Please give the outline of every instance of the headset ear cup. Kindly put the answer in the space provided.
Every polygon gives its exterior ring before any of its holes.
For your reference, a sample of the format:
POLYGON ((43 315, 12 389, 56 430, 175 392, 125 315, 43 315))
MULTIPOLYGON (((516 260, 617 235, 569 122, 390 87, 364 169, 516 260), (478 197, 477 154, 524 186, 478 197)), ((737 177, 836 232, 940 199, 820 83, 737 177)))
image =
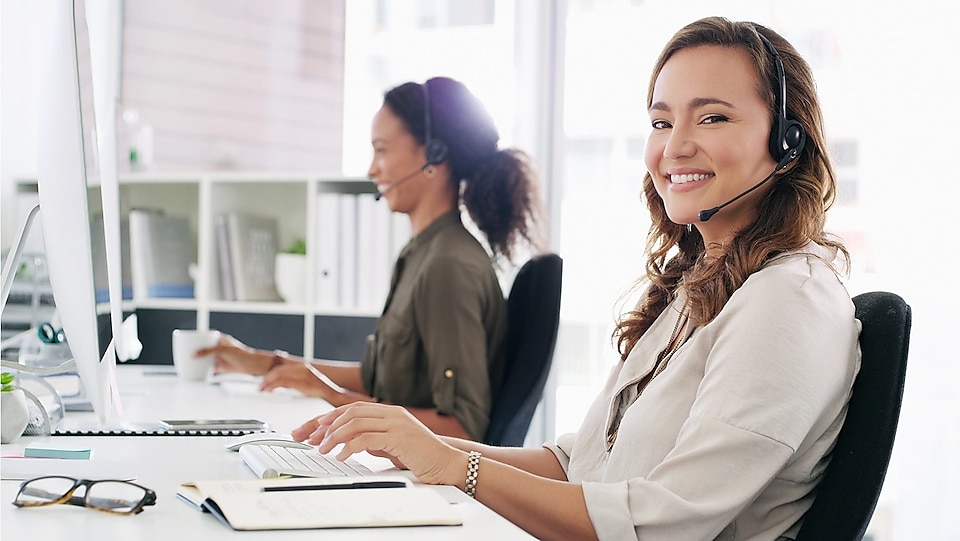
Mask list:
POLYGON ((796 149, 798 153, 801 151, 804 145, 806 137, 805 131, 799 122, 791 120, 787 124, 784 130, 783 140, 784 146, 788 149, 796 149))
POLYGON ((782 139, 785 154, 781 157, 781 161, 786 159, 787 163, 798 158, 805 145, 806 135, 804 128, 798 121, 793 120, 789 120, 783 125, 785 126, 782 139))
POLYGON ((770 148, 771 156, 778 162, 786 163, 798 157, 803 149, 806 139, 806 134, 804 129, 798 121, 776 118, 773 131, 771 129, 770 148))
POLYGON ((448 151, 447 145, 441 140, 432 138, 426 143, 425 154, 427 165, 438 165, 445 161, 448 151))

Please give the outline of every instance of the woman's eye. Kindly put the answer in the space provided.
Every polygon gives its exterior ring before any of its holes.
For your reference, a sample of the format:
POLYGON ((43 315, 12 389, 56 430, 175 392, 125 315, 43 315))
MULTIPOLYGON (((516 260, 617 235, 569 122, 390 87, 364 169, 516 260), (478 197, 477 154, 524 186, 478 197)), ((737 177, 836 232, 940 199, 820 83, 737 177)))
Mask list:
POLYGON ((722 115, 717 114, 715 115, 709 115, 704 118, 701 122, 704 124, 713 124, 721 122, 725 122, 729 119, 722 115))
POLYGON ((652 128, 656 130, 661 129, 666 129, 671 127, 671 126, 668 121, 662 120, 654 120, 652 123, 652 128))

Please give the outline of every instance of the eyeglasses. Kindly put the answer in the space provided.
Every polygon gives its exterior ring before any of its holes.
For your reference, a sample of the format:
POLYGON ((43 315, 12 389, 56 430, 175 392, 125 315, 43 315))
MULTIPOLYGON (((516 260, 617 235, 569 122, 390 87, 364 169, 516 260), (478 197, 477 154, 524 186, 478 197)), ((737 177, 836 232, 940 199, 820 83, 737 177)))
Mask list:
POLYGON ((24 481, 21 485, 13 504, 18 507, 36 507, 63 504, 82 506, 109 513, 130 515, 142 512, 144 506, 156 504, 156 495, 154 491, 134 483, 120 480, 90 480, 59 476, 44 476, 24 481), (84 494, 80 496, 74 494, 80 486, 84 488, 84 494))

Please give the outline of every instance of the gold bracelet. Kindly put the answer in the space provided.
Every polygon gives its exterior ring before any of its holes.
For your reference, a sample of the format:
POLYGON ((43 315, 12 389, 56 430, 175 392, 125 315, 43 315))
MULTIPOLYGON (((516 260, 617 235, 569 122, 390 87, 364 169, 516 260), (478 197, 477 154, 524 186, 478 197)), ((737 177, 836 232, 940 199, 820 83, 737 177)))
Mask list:
POLYGON ((475 498, 477 484, 479 472, 479 468, 481 453, 477 451, 471 451, 468 455, 468 466, 464 491, 470 498, 475 498))

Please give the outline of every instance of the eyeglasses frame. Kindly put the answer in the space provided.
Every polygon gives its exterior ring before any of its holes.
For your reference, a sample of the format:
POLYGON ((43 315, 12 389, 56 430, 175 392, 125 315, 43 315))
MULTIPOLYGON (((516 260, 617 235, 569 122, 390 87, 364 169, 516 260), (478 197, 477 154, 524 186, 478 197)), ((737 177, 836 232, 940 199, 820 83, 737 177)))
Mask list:
POLYGON ((126 515, 140 514, 145 506, 154 505, 156 501, 156 493, 151 489, 130 481, 114 479, 104 479, 98 480, 78 479, 67 476, 57 475, 50 475, 37 477, 23 481, 13 502, 14 505, 21 508, 42 507, 60 504, 75 505, 111 514, 126 515), (143 490, 145 495, 131 510, 119 511, 90 504, 88 496, 93 485, 105 482, 123 483, 134 486, 143 490), (34 502, 21 502, 19 499, 25 488, 33 482, 52 478, 65 479, 73 482, 73 486, 57 499, 46 502, 42 501, 34 502), (84 496, 76 496, 72 495, 81 487, 85 487, 84 496))

